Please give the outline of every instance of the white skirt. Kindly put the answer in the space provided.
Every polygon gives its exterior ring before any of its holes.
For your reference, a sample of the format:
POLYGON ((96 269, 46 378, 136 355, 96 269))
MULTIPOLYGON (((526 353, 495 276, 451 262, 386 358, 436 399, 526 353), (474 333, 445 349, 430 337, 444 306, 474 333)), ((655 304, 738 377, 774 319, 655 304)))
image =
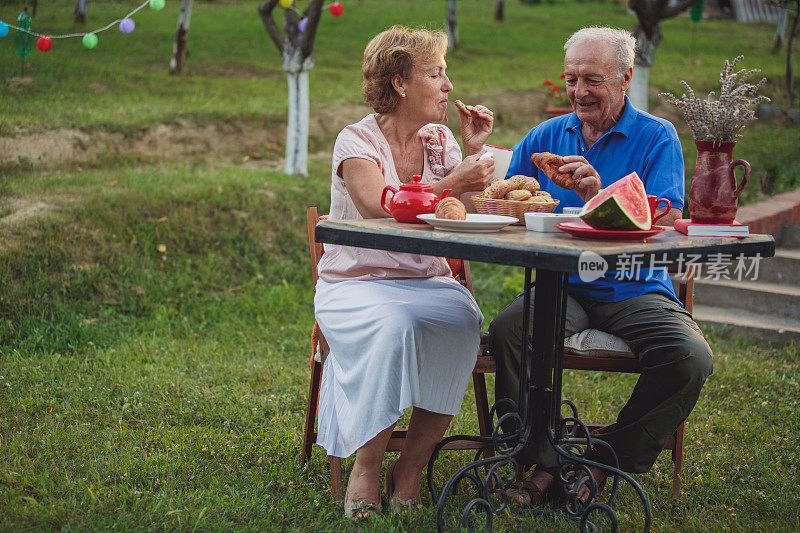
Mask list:
POLYGON ((413 405, 436 413, 454 415, 458 413, 476 359, 483 316, 471 293, 450 276, 417 279, 326 282, 320 279, 316 285, 315 314, 318 324, 330 347, 330 352, 324 364, 320 390, 317 443, 324 447, 330 456, 348 457, 383 430, 395 423, 407 408, 413 405))

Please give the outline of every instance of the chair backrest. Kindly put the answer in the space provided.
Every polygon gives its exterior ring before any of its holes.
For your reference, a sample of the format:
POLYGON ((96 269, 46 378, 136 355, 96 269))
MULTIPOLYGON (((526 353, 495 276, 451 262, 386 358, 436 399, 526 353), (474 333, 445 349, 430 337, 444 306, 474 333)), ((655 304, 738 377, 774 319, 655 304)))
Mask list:
POLYGON ((312 206, 307 208, 307 227, 308 241, 311 263, 312 282, 315 287, 318 277, 317 265, 323 254, 324 250, 322 243, 315 242, 315 228, 319 220, 327 218, 327 215, 319 216, 318 211, 316 206, 312 206))

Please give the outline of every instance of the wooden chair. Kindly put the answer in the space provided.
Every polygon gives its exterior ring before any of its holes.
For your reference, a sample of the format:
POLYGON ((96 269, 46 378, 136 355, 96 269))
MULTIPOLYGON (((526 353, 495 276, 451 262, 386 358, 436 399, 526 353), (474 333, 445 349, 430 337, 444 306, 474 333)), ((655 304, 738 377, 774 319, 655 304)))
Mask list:
MULTIPOLYGON (((563 368, 567 369, 627 373, 641 373, 642 368, 640 363, 632 352, 623 356, 597 356, 579 355, 565 352, 563 356, 563 368)), ((677 499, 680 495, 680 477, 683 461, 684 437, 685 423, 682 423, 664 446, 664 450, 671 450, 671 455, 674 466, 673 473, 672 496, 677 499)), ((679 299, 689 313, 693 311, 694 279, 695 272, 694 266, 690 265, 685 277, 680 280, 678 295, 679 299)), ((588 430, 593 431, 605 426, 597 424, 588 424, 588 430)), ((675 272, 672 268, 670 271, 675 272)))
MULTIPOLYGON (((312 332, 311 375, 302 449, 301 465, 310 459, 313 445, 316 441, 317 433, 315 426, 318 409, 319 393, 323 364, 329 352, 329 347, 315 321, 312 332)), ((494 358, 487 354, 484 341, 480 346, 477 362, 472 374, 480 436, 491 436, 492 426, 489 416, 489 407, 484 374, 495 372, 496 367, 494 358)), ((311 263, 312 281, 315 287, 318 277, 317 265, 324 251, 322 244, 315 242, 314 235, 316 223, 327 216, 318 216, 317 207, 309 207, 307 211, 307 219, 308 241, 311 263)), ((343 488, 341 458, 329 456, 331 487, 335 499, 343 499, 343 488)), ((472 293, 472 280, 468 261, 454 260, 449 259, 450 266, 460 283, 472 293)), ((401 451, 407 429, 401 428, 394 430, 387 446, 387 451, 401 451)), ((478 449, 482 447, 475 443, 464 441, 456 441, 448 444, 444 449, 478 449)))

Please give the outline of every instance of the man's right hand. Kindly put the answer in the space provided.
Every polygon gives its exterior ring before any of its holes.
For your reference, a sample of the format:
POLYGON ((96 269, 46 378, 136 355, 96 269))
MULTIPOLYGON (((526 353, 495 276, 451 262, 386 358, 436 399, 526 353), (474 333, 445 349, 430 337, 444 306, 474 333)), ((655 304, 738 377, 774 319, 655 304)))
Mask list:
POLYGON ((599 175, 592 165, 583 156, 572 155, 564 156, 565 164, 558 169, 559 172, 572 172, 578 182, 574 190, 584 201, 587 201, 595 196, 603 186, 599 175))

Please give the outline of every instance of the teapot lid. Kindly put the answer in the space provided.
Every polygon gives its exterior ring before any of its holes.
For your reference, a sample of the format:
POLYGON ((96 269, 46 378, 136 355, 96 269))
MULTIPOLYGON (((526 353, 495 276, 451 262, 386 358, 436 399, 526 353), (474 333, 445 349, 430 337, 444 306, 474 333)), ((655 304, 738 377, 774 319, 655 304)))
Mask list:
POLYGON ((433 189, 430 185, 421 183, 422 176, 418 174, 414 174, 412 177, 413 182, 408 183, 404 183, 400 185, 400 191, 423 192, 433 192, 433 189))

